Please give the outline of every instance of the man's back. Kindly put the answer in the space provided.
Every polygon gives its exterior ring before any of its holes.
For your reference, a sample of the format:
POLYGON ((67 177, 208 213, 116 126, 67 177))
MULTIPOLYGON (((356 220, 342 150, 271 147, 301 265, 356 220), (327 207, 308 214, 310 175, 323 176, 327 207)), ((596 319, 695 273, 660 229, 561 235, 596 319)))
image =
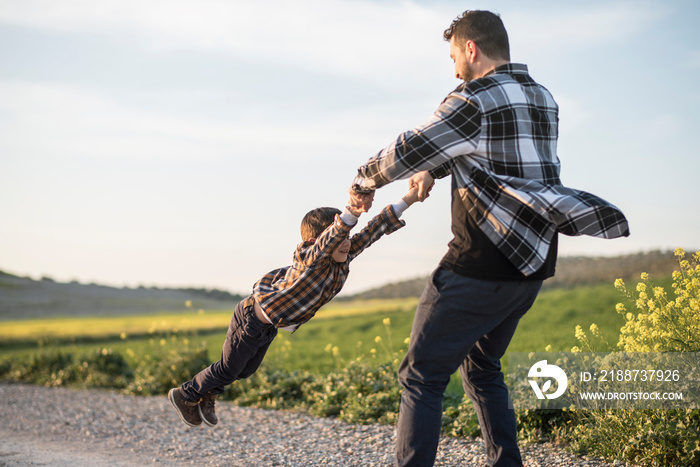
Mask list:
POLYGON ((462 105, 467 105, 471 108, 462 112, 470 117, 466 125, 480 125, 478 137, 474 142, 477 148, 466 157, 456 160, 456 165, 465 178, 474 166, 496 175, 534 180, 547 185, 560 184, 559 177, 560 166, 557 154, 558 122, 558 106, 548 90, 534 81, 527 72, 527 66, 520 64, 506 64, 483 77, 460 85, 447 99, 463 100, 462 105))

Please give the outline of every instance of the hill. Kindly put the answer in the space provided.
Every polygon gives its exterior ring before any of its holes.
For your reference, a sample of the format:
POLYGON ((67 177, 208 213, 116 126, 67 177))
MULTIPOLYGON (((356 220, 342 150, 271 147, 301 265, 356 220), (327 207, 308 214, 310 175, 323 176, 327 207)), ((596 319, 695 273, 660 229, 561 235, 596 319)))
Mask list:
POLYGON ((55 316, 104 316, 186 310, 188 300, 191 308, 213 310, 211 309, 233 308, 242 297, 228 292, 214 289, 166 289, 141 287, 137 288, 119 288, 93 284, 82 284, 77 282, 60 283, 48 278, 37 280, 25 277, 19 277, 0 271, 0 320, 26 319, 55 316))
MULTIPOLYGON (((647 272, 654 279, 660 279, 671 274, 674 270, 678 269, 678 262, 671 251, 652 251, 650 252, 612 257, 562 257, 558 258, 555 276, 545 281, 543 286, 543 290, 554 288, 572 288, 583 285, 595 285, 605 283, 613 284, 616 278, 621 278, 627 282, 639 279, 640 272, 647 272)), ((345 296, 337 300, 344 300, 386 298, 419 297, 429 277, 425 276, 389 284, 350 296, 345 296)))

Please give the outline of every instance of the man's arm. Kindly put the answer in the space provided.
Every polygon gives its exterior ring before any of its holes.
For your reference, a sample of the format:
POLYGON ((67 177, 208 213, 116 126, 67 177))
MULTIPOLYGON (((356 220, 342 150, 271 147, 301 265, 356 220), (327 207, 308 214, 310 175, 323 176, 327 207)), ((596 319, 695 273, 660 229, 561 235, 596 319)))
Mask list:
POLYGON ((453 93, 446 98, 432 117, 424 124, 399 136, 396 141, 381 151, 360 168, 352 186, 358 191, 374 190, 393 181, 410 177, 418 172, 431 171, 437 175, 446 175, 454 158, 473 152, 476 148, 481 132, 481 114, 477 106, 461 95, 453 93))

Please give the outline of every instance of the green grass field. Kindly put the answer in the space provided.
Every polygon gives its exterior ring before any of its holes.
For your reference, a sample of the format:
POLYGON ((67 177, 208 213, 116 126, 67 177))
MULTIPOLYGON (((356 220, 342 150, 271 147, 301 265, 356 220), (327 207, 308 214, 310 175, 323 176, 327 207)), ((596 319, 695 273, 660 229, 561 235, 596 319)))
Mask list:
MULTIPOLYGON (((80 352, 100 348, 109 348, 124 355, 134 366, 143 356, 161 348, 181 344, 175 335, 184 336, 193 344, 206 343, 211 361, 218 359, 232 311, 200 312, 135 316, 34 320, 5 322, 0 330, 0 357, 22 358, 42 347, 61 347, 68 351, 80 352)), ((383 362, 400 359, 407 347, 405 341, 409 336, 417 298, 330 303, 294 334, 281 331, 268 352, 264 365, 290 370, 301 369, 322 373, 358 357, 383 362)), ((586 329, 595 322, 610 344, 615 345, 623 319, 615 310, 615 304, 623 299, 613 286, 605 285, 579 287, 571 290, 557 289, 542 292, 532 309, 522 319, 508 351, 517 352, 544 351, 549 344, 552 351, 567 351, 578 344, 574 336, 574 326, 579 325, 586 329)), ((458 378, 454 376, 449 391, 461 392, 458 378)))

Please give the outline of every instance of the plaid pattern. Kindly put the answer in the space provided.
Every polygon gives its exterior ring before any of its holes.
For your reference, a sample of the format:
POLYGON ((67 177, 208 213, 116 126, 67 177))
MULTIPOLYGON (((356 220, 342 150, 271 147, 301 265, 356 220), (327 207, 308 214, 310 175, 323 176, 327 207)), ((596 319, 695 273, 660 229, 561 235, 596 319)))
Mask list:
POLYGON ((306 241, 298 246, 294 255, 293 265, 271 271, 258 281, 253 288, 253 295, 276 327, 283 327, 302 324, 307 321, 325 304, 341 291, 349 273, 349 263, 363 251, 382 236, 394 232, 406 224, 396 216, 391 206, 387 206, 369 222, 363 230, 350 238, 351 245, 347 261, 343 263, 337 263, 330 258, 333 252, 347 236, 353 226, 345 224, 339 216, 314 242, 306 241))
POLYGON ((436 179, 453 174, 457 190, 469 213, 488 237, 524 275, 529 275, 537 271, 545 261, 552 238, 556 232, 572 235, 589 235, 604 238, 615 238, 629 235, 628 224, 622 212, 610 203, 592 194, 562 186, 559 178, 560 164, 556 152, 558 133, 558 106, 549 92, 530 77, 524 64, 507 64, 497 68, 482 78, 462 84, 446 98, 430 119, 422 125, 404 134, 361 167, 353 183, 363 189, 375 189, 398 179, 407 178, 420 171, 428 170, 436 179))

